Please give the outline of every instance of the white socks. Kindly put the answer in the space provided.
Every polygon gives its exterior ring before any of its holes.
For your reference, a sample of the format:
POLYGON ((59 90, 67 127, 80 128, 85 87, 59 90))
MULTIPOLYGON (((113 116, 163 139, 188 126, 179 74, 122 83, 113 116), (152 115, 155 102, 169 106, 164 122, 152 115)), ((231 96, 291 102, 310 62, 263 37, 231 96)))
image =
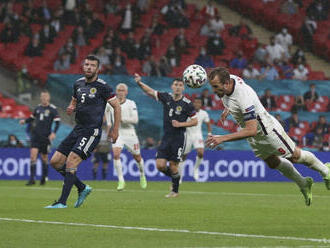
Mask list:
POLYGON ((200 165, 203 160, 203 158, 201 158, 198 156, 196 156, 196 161, 195 162, 194 169, 197 170, 198 169, 200 165))
POLYGON ((298 160, 297 159, 297 163, 301 163, 309 167, 314 170, 319 172, 323 177, 327 176, 329 172, 329 168, 322 163, 314 154, 308 151, 302 150, 301 149, 301 154, 298 160))
POLYGON ((112 160, 114 161, 114 168, 115 166, 117 173, 119 182, 120 181, 124 181, 124 179, 122 171, 122 165, 120 159, 116 159, 112 160))
POLYGON ((139 168, 140 174, 140 176, 144 176, 144 161, 142 157, 141 160, 139 163, 137 162, 139 168))
POLYGON ((279 157, 280 161, 281 161, 277 168, 276 169, 280 171, 283 175, 289 179, 290 179, 297 183, 297 185, 301 188, 305 187, 306 185, 306 180, 296 169, 290 161, 284 158, 279 157))

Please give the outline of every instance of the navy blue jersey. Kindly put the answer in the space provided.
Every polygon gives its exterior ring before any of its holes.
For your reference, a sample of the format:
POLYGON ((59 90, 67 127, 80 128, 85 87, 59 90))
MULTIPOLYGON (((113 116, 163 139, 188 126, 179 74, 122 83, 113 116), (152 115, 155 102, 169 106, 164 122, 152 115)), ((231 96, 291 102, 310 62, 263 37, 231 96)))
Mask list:
POLYGON ((157 92, 157 98, 162 102, 163 106, 163 119, 164 135, 173 136, 181 134, 185 132, 186 128, 184 127, 177 128, 172 126, 172 120, 176 120, 180 122, 185 122, 189 117, 193 117, 196 113, 194 107, 192 103, 188 98, 184 97, 177 101, 173 99, 172 95, 166 92, 157 92))
POLYGON ((31 117, 32 119, 33 117, 34 121, 32 125, 32 135, 47 137, 49 136, 52 130, 52 125, 53 121, 60 121, 60 116, 59 118, 58 112, 56 108, 53 104, 51 104, 47 106, 42 106, 40 103, 35 109, 31 117))
POLYGON ((76 115, 75 117, 77 124, 82 126, 86 128, 101 128, 106 104, 108 100, 115 98, 115 94, 113 93, 113 89, 104 81, 101 79, 97 79, 96 81, 89 83, 86 82, 85 78, 80 78, 75 82, 74 87, 73 97, 77 100, 76 110, 76 115))

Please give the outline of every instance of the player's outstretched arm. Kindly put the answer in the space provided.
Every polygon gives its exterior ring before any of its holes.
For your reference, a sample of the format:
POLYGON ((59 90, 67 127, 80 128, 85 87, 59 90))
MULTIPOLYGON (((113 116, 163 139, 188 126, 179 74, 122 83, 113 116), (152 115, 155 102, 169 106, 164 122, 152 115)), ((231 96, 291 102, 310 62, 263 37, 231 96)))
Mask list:
POLYGON ((76 107, 77 102, 76 98, 72 97, 72 99, 69 105, 66 110, 66 113, 69 115, 71 115, 74 111, 76 107))
POLYGON ((146 94, 154 98, 155 99, 157 99, 156 92, 156 91, 147 85, 142 82, 141 80, 141 76, 139 74, 135 73, 134 75, 134 79, 135 81, 146 94))
POLYGON ((252 119, 245 122, 245 128, 244 128, 237 132, 225 135, 209 135, 206 141, 206 146, 210 148, 213 148, 220 144, 224 142, 233 141, 242 139, 255 136, 257 133, 257 121, 256 119, 252 119))
POLYGON ((227 117, 229 113, 229 110, 226 108, 225 108, 220 117, 221 123, 223 124, 227 117))
POLYGON ((120 104, 117 98, 113 99, 108 102, 112 107, 114 111, 114 120, 113 127, 110 133, 111 142, 114 143, 115 143, 118 138, 119 134, 119 127, 121 120, 121 109, 120 104))
POLYGON ((176 120, 172 120, 172 123, 173 127, 188 127, 195 126, 199 123, 198 122, 197 118, 192 118, 191 120, 184 122, 180 122, 176 120))

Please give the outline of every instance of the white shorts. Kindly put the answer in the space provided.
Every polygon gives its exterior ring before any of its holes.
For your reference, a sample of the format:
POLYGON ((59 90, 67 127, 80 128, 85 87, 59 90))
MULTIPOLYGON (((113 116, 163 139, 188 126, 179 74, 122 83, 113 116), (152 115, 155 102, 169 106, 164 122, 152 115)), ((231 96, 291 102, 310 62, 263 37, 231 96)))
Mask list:
POLYGON ((247 139, 252 149, 256 156, 262 159, 266 159, 272 155, 275 155, 287 158, 291 157, 296 146, 292 140, 287 134, 284 130, 281 124, 273 117, 268 121, 262 121, 262 126, 260 120, 258 120, 260 126, 264 127, 258 131, 263 133, 261 134, 257 134, 257 136, 253 137, 247 139))
POLYGON ((119 148, 123 149, 124 147, 125 146, 130 153, 134 155, 139 155, 140 153, 140 148, 139 141, 137 136, 133 134, 128 134, 130 135, 119 135, 119 136, 115 144, 112 145, 113 148, 119 148))
POLYGON ((203 139, 202 134, 193 134, 191 135, 187 135, 185 148, 184 153, 185 155, 192 151, 193 149, 204 148, 204 143, 203 139))

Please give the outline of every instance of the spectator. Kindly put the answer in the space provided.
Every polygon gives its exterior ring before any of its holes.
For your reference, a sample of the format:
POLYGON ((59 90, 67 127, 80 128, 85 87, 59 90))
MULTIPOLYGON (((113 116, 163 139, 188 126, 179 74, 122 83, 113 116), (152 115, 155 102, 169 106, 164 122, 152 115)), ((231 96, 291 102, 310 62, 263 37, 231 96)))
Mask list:
POLYGON ((0 41, 4 43, 8 43, 17 42, 19 37, 19 35, 18 30, 15 30, 12 25, 11 23, 6 23, 4 28, 1 32, 0 37, 0 41))
POLYGON ((8 139, 6 147, 11 148, 20 148, 24 147, 24 146, 21 141, 17 138, 18 137, 12 134, 10 134, 9 136, 8 134, 8 139))
POLYGON ((125 64, 123 64, 119 56, 118 55, 115 59, 112 69, 112 74, 115 75, 126 75, 128 74, 125 64))
POLYGON ((138 0, 137 3, 137 9, 138 9, 140 13, 146 13, 147 9, 148 10, 150 2, 150 0, 138 0))
POLYGON ((258 47, 254 54, 254 59, 258 62, 262 64, 266 62, 266 58, 267 52, 266 50, 261 43, 258 43, 258 47))
POLYGON ((284 129, 285 125, 285 124, 283 120, 282 119, 281 115, 279 114, 275 114, 275 117, 277 121, 281 124, 284 129))
POLYGON ((53 26, 52 26, 47 23, 46 24, 45 23, 39 33, 40 38, 40 42, 42 45, 43 46, 46 44, 53 43, 54 39, 56 36, 56 32, 53 26))
POLYGON ((324 3, 329 1, 324 1, 324 2, 321 0, 315 0, 315 1, 310 4, 310 5, 306 10, 307 15, 311 17, 312 16, 314 17, 316 21, 322 21, 327 19, 328 11, 328 6, 324 3))
POLYGON ((69 58, 71 64, 74 64, 77 56, 78 54, 78 52, 74 45, 73 40, 72 38, 69 38, 67 43, 61 48, 59 53, 61 54, 65 53, 68 54, 69 58))
POLYGON ((298 11, 298 4, 293 1, 295 0, 288 0, 284 2, 283 2, 280 8, 281 9, 281 13, 292 15, 296 14, 298 11))
POLYGON ((204 46, 200 48, 200 53, 198 57, 195 60, 194 64, 197 64, 205 68, 213 68, 215 67, 214 62, 211 56, 207 54, 206 49, 204 46))
POLYGON ((189 22, 188 18, 184 15, 184 12, 182 6, 179 2, 173 1, 170 2, 170 3, 162 8, 161 13, 163 13, 165 15, 165 19, 167 23, 168 23, 170 27, 179 28, 186 28, 189 26, 189 22))
POLYGON ((137 57, 139 60, 143 60, 150 56, 152 51, 152 47, 151 43, 150 34, 148 33, 146 33, 141 39, 139 46, 137 50, 137 57))
POLYGON ((57 71, 61 71, 68 70, 70 67, 70 56, 68 54, 64 53, 60 55, 59 59, 56 60, 54 64, 54 70, 57 71))
POLYGON ((50 21, 52 17, 52 13, 50 8, 47 5, 47 1, 45 0, 42 1, 42 6, 39 7, 38 12, 39 17, 42 23, 43 22, 48 22, 50 21))
POLYGON ((292 112, 291 116, 289 118, 285 120, 286 126, 285 130, 287 131, 291 129, 289 128, 294 128, 294 127, 298 128, 300 124, 300 119, 299 121, 298 113, 296 112, 292 112))
POLYGON ((256 50, 258 46, 258 40, 250 35, 252 34, 247 34, 243 39, 241 45, 241 50, 244 51, 244 56, 248 58, 249 59, 253 57, 256 50))
POLYGON ((295 65, 301 64, 305 65, 306 63, 306 59, 304 55, 304 51, 299 48, 298 48, 292 57, 291 62, 295 65))
POLYGON ((321 151, 325 152, 329 152, 330 150, 329 142, 325 141, 324 141, 320 150, 321 151))
POLYGON ((252 33, 252 31, 250 27, 248 26, 243 18, 242 17, 239 24, 232 27, 229 30, 230 35, 235 36, 237 36, 243 38, 247 36, 247 35, 252 33))
POLYGON ((107 50, 110 46, 113 49, 117 47, 122 45, 123 42, 121 40, 117 33, 116 34, 112 28, 109 28, 107 31, 107 33, 104 38, 103 44, 107 50))
POLYGON ((153 34, 158 35, 162 35, 164 33, 165 27, 164 25, 159 22, 159 18, 158 15, 154 15, 156 16, 153 16, 152 21, 150 28, 150 29, 152 33, 153 34))
POLYGON ((161 76, 168 76, 169 73, 171 73, 172 69, 170 64, 169 63, 168 59, 164 56, 162 56, 159 63, 159 69, 161 76))
POLYGON ((245 67, 242 73, 244 79, 259 79, 260 77, 260 72, 255 68, 254 68, 252 64, 248 64, 246 68, 245 67))
POLYGON ((303 96, 301 95, 299 95, 295 97, 295 102, 291 110, 291 111, 295 112, 302 111, 306 110, 306 108, 303 96))
POLYGON ((155 61, 153 56, 150 56, 147 60, 143 65, 142 67, 142 71, 148 76, 160 76, 160 71, 158 66, 156 62, 155 61))
POLYGON ((311 85, 310 83, 310 89, 309 91, 305 92, 303 96, 305 101, 309 101, 313 102, 317 101, 318 97, 319 99, 319 95, 316 91, 316 86, 313 82, 311 85))
POLYGON ((221 38, 219 33, 216 33, 215 36, 211 37, 207 40, 207 53, 210 55, 222 55, 223 51, 223 50, 225 47, 223 39, 221 38))
POLYGON ((264 96, 262 96, 260 100, 262 104, 266 109, 268 111, 275 111, 277 107, 275 97, 271 94, 271 90, 270 89, 266 89, 265 92, 264 96))
POLYGON ((127 39, 123 41, 122 50, 126 53, 128 58, 131 59, 136 58, 137 56, 137 52, 136 50, 138 45, 135 40, 134 37, 134 33, 129 31, 127 39))
POLYGON ((28 74, 28 69, 26 64, 23 64, 21 69, 18 71, 17 76, 17 85, 16 89, 17 94, 27 93, 30 89, 31 87, 30 81, 31 83, 31 79, 28 74))
POLYGON ((39 38, 37 37, 33 37, 32 40, 27 47, 25 51, 25 55, 31 57, 42 56, 42 48, 40 44, 39 38))
POLYGON ((82 46, 86 46, 87 44, 87 38, 85 34, 84 28, 81 26, 79 26, 74 30, 72 38, 74 42, 76 45, 81 47, 82 46))
POLYGON ((292 39, 292 35, 288 33, 288 32, 287 28, 283 28, 282 31, 275 36, 275 42, 280 45, 281 45, 285 52, 287 58, 291 57, 290 56, 290 50, 293 43, 292 39))
POLYGON ((260 78, 262 79, 271 80, 275 80, 279 79, 279 74, 276 68, 273 64, 267 63, 262 67, 260 72, 261 72, 260 78))
POLYGON ((119 9, 118 8, 119 5, 118 0, 110 0, 106 1, 104 9, 105 14, 115 14, 117 13, 119 9))
POLYGON ((215 33, 219 32, 220 34, 225 28, 225 27, 224 23, 221 18, 220 15, 216 14, 218 15, 216 15, 210 19, 210 22, 211 28, 215 33))
POLYGON ((215 33, 213 29, 212 30, 211 20, 210 20, 204 24, 201 28, 200 33, 201 36, 205 36, 210 37, 214 36, 215 33))
POLYGON ((308 73, 309 73, 307 68, 302 64, 299 64, 297 68, 293 70, 293 79, 300 80, 304 81, 308 79, 308 73))
POLYGON ((97 12, 93 12, 92 18, 91 20, 92 24, 91 24, 93 27, 95 34, 100 33, 104 28, 104 23, 100 20, 97 12))
POLYGON ((327 134, 330 130, 330 128, 329 124, 328 124, 325 116, 324 115, 320 115, 318 121, 315 126, 314 131, 315 131, 319 128, 321 128, 322 132, 323 135, 327 134))
POLYGON ((200 97, 202 101, 202 106, 207 109, 211 109, 213 107, 213 103, 212 98, 209 94, 209 90, 208 89, 204 89, 202 92, 200 97))
POLYGON ((322 133, 322 129, 321 127, 317 127, 315 130, 313 139, 312 144, 312 146, 317 147, 315 148, 321 149, 323 145, 323 140, 324 134, 322 133))
POLYGON ((267 55, 269 62, 273 63, 275 59, 278 59, 280 62, 285 56, 285 51, 283 47, 279 44, 275 43, 275 38, 273 35, 270 39, 270 44, 266 47, 267 55))
POLYGON ((314 19, 315 18, 306 16, 305 20, 301 28, 301 31, 304 48, 308 50, 312 50, 313 40, 313 36, 317 28, 317 24, 314 19))
POLYGON ((168 49, 166 55, 167 58, 171 67, 175 67, 180 65, 181 55, 177 52, 175 47, 173 43, 168 47, 168 49))
POLYGON ((214 4, 215 3, 211 0, 208 0, 207 4, 205 5, 201 11, 202 18, 203 17, 205 18, 203 19, 211 18, 216 17, 214 16, 218 15, 218 10, 214 4))
POLYGON ((152 149, 156 148, 156 144, 155 140, 151 137, 147 137, 145 140, 143 147, 145 149, 152 149))
POLYGON ((247 62, 246 58, 243 57, 243 53, 240 49, 238 52, 237 50, 237 56, 233 59, 230 61, 230 67, 239 69, 243 69, 247 66, 247 62))
POLYGON ((110 61, 112 65, 114 64, 116 60, 119 60, 120 61, 122 65, 126 65, 126 60, 124 56, 123 57, 122 52, 120 48, 121 47, 116 47, 112 56, 110 56, 110 61))
POLYGON ((85 23, 84 26, 84 33, 87 40, 88 41, 93 38, 95 38, 95 37, 99 31, 99 29, 100 27, 96 25, 95 27, 93 24, 93 22, 91 18, 87 18, 85 23))
POLYGON ((121 29, 120 29, 122 33, 126 34, 132 31, 134 31, 135 25, 134 20, 135 11, 130 3, 127 3, 125 9, 121 10, 122 20, 122 22, 120 26, 121 29))
POLYGON ((76 0, 64 0, 64 19, 66 24, 73 25, 77 24, 75 18, 75 10, 79 10, 78 9, 76 5, 76 0))
POLYGON ((293 76, 293 69, 292 65, 287 62, 287 60, 283 60, 283 62, 279 64, 279 66, 281 78, 286 79, 291 79, 293 76))
POLYGON ((182 27, 179 31, 179 33, 174 39, 174 44, 176 48, 176 50, 180 52, 182 54, 184 54, 188 52, 187 50, 190 46, 189 42, 188 41, 185 36, 185 31, 182 27))
POLYGON ((100 69, 104 71, 109 71, 110 69, 110 60, 109 56, 106 52, 105 48, 102 45, 98 50, 97 54, 96 54, 100 61, 99 64, 100 69))

